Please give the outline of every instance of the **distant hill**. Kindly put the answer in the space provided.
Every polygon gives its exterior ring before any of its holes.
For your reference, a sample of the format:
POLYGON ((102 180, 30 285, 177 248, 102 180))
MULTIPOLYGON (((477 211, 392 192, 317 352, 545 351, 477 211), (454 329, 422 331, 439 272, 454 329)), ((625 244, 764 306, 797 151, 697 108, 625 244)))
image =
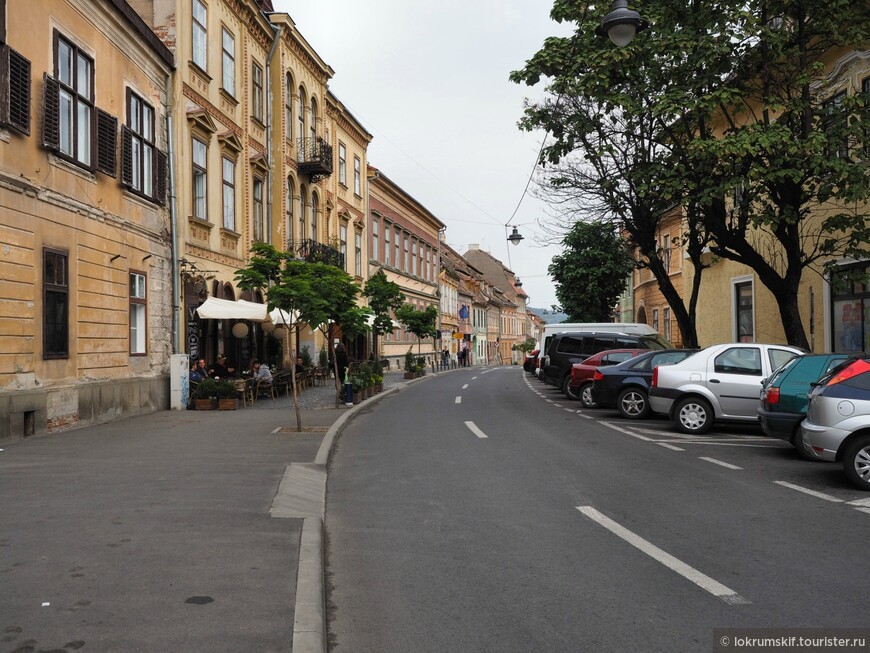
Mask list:
POLYGON ((545 323, 550 324, 565 322, 568 318, 567 314, 560 312, 554 312, 550 309, 546 309, 527 307, 527 310, 539 316, 545 323))

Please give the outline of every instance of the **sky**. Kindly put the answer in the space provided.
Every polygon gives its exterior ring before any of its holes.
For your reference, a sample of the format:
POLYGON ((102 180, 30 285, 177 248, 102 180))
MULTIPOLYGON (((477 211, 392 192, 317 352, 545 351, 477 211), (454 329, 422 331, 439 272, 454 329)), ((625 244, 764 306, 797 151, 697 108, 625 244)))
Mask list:
POLYGON ((367 159, 447 225, 446 242, 462 254, 474 243, 503 262, 521 279, 531 307, 546 308, 557 303, 554 286, 546 271, 552 257, 560 252, 558 245, 548 245, 539 221, 553 221, 553 210, 533 195, 534 181, 525 194, 545 132, 521 132, 516 124, 522 116, 524 98, 539 100, 544 94, 543 84, 533 87, 511 83, 507 77, 538 51, 548 36, 570 34, 570 26, 553 22, 549 17, 552 0, 445 0, 421 3, 402 0, 273 0, 274 10, 288 13, 303 36, 335 73, 328 87, 373 136, 367 159), (515 247, 506 239, 515 225, 525 239, 515 247))

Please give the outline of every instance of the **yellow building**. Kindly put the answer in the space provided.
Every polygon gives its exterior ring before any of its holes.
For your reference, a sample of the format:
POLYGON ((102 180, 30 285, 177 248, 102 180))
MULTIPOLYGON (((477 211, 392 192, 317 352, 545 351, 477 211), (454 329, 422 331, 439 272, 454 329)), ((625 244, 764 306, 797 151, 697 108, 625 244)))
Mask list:
MULTIPOLYGON (((420 309, 430 306, 439 307, 439 232, 446 227, 438 218, 378 169, 369 166, 369 203, 372 239, 370 258, 371 274, 382 268, 388 279, 398 284, 409 303, 420 309), (377 243, 373 238, 378 233, 377 243)), ((399 326, 381 339, 380 357, 389 361, 391 368, 403 369, 405 353, 412 347, 414 355, 432 359, 436 356, 439 345, 433 338, 428 338, 419 343, 415 335, 399 326)))
POLYGON ((35 0, 26 5, 0 0, 0 78, 3 82, 0 136, 0 247, 0 343, 0 439, 26 436, 167 407, 171 319, 171 256, 167 196, 167 99, 175 59, 124 0, 35 0))

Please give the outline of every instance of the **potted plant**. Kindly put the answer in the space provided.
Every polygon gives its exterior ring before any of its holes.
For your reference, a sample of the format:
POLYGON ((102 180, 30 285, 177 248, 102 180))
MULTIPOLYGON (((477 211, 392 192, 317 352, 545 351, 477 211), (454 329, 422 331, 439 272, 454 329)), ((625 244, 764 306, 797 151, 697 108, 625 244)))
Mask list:
POLYGON ((404 379, 411 379, 416 378, 415 362, 413 353, 410 347, 408 351, 405 355, 404 366, 404 379))
POLYGON ((377 374, 377 373, 373 375, 373 379, 374 389, 375 393, 379 393, 383 391, 383 382, 384 378, 382 374, 377 374))
POLYGON ((217 408, 218 384, 217 380, 210 378, 206 378, 199 382, 194 392, 194 403, 196 410, 212 410, 217 408))
POLYGON ((350 378, 353 390, 353 403, 357 404, 362 400, 361 392, 363 388, 363 382, 359 376, 354 375, 350 378))
POLYGON ((217 381, 216 394, 217 392, 217 406, 219 410, 237 410, 239 406, 238 391, 233 382, 226 380, 217 381))

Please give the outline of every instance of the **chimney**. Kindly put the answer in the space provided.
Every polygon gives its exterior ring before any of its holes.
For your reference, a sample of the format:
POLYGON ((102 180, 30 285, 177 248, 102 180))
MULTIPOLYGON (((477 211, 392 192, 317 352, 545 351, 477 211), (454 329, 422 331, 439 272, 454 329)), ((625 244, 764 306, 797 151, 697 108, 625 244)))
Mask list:
POLYGON ((468 250, 470 251, 475 250, 475 251, 480 249, 480 245, 478 244, 469 244, 468 246, 468 250))

